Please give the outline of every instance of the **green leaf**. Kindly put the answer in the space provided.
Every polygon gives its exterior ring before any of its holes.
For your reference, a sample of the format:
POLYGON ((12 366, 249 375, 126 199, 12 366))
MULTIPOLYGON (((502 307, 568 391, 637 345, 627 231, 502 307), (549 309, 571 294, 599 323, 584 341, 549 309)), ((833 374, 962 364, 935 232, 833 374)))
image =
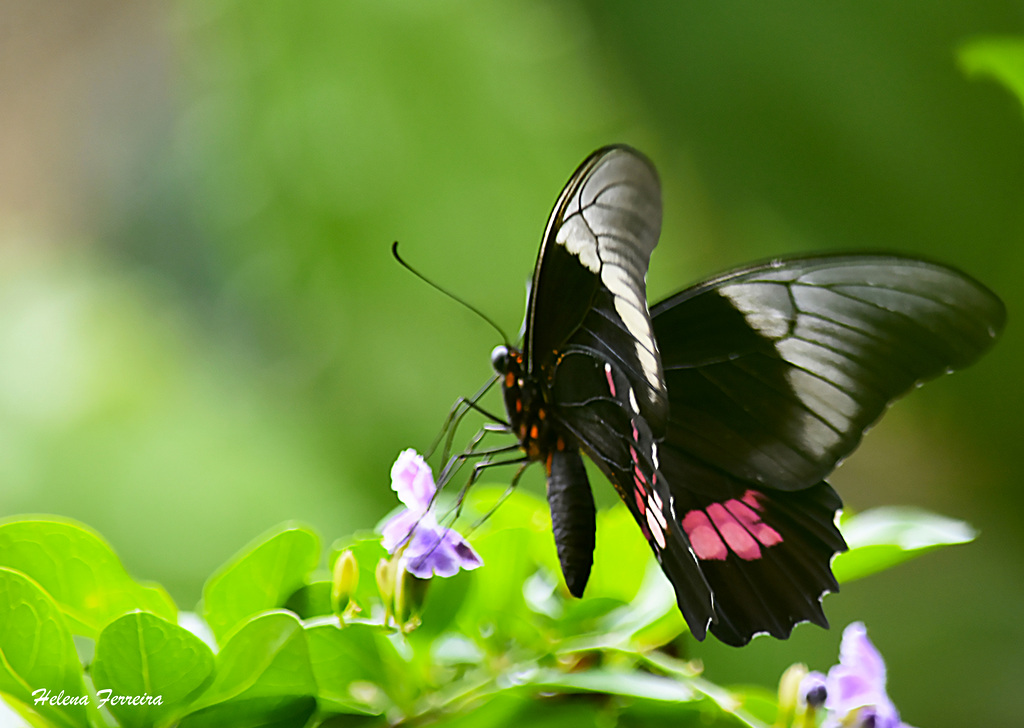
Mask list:
POLYGON ((296 613, 301 619, 309 619, 333 614, 331 599, 332 582, 323 580, 318 580, 304 585, 290 595, 284 604, 285 608, 296 613))
POLYGON ((628 602, 636 596, 645 577, 646 565, 655 561, 650 547, 643 537, 634 519, 625 505, 620 503, 611 508, 599 511, 597 519, 597 538, 592 572, 585 591, 585 597, 608 597, 628 602))
POLYGON ((566 673, 554 670, 545 670, 530 678, 527 684, 533 689, 565 693, 590 692, 672 702, 686 702, 704 698, 685 682, 677 679, 634 670, 619 670, 591 669, 580 672, 566 673))
POLYGON ((507 528, 489 532, 474 539, 473 544, 485 564, 473 574, 470 591, 465 597, 457 622, 464 633, 487 636, 480 638, 500 653, 510 639, 525 645, 540 646, 542 639, 538 629, 540 622, 537 613, 530 610, 524 598, 523 583, 538 570, 537 560, 531 556, 541 535, 524 528, 507 528))
POLYGON ((506 690, 492 696, 485 701, 474 703, 460 711, 452 713, 438 712, 442 717, 435 721, 447 728, 518 728, 523 725, 532 728, 565 728, 569 726, 587 726, 636 725, 632 723, 621 723, 616 720, 616 707, 599 700, 566 700, 562 699, 540 700, 531 697, 524 691, 506 690))
POLYGON ((651 560, 647 564, 646 572, 642 587, 630 603, 609 614, 601 623, 603 634, 599 636, 607 646, 624 647, 641 650, 646 650, 666 644, 686 630, 687 626, 677 606, 675 593, 671 584, 655 561, 651 560))
POLYGON ((1014 37, 1005 38, 982 38, 970 41, 959 48, 958 56, 961 67, 969 76, 987 76, 993 78, 1001 83, 1024 104, 1024 38, 1014 37))
POLYGON ((887 507, 873 509, 845 518, 841 523, 841 530, 851 550, 836 556, 832 568, 837 580, 841 582, 850 581, 889 568, 940 546, 965 543, 975 539, 976 531, 964 522, 910 507, 887 507))
POLYGON ((216 657, 213 681, 192 707, 193 711, 180 722, 181 727, 248 725, 302 725, 316 707, 317 684, 311 664, 307 639, 301 623, 292 613, 282 610, 258 615, 241 625, 233 634, 216 657))
POLYGON ((72 631, 87 637, 95 638, 107 623, 128 611, 145 609, 172 621, 176 619, 176 608, 168 595, 161 588, 136 582, 127 573, 117 556, 105 540, 86 526, 69 520, 48 516, 44 519, 13 520, 0 524, 0 566, 11 568, 30 576, 52 597, 64 614, 72 631))
POLYGON ((450 577, 435 577, 430 579, 420 616, 421 624, 409 638, 428 636, 432 638, 450 628, 458 615, 472 589, 479 570, 467 571, 462 570, 450 577))
POLYGON ((12 569, 0 567, 0 692, 31 706, 39 715, 57 726, 79 726, 85 724, 88 695, 83 680, 83 671, 75 649, 72 635, 58 605, 40 585, 29 577, 12 569), (61 701, 62 697, 77 703, 69 705, 52 704, 48 702, 34 703, 34 698, 61 701))
POLYGON ((319 696, 322 709, 343 713, 381 714, 396 704, 407 706, 411 698, 411 676, 408 667, 386 635, 377 625, 352 624, 341 627, 336 623, 325 622, 306 627, 312 666, 319 688, 319 696))
POLYGON ((210 648, 191 632, 154 614, 134 611, 114 621, 103 630, 97 642, 91 672, 101 702, 104 698, 103 690, 110 690, 106 706, 124 727, 149 726, 176 711, 198 689, 204 684, 213 670, 214 658, 210 648), (159 704, 121 704, 118 697, 142 697, 159 698, 159 704))
MULTIPOLYGON (((484 566, 473 573, 472 587, 466 599, 466 607, 460 616, 467 631, 475 632, 482 623, 496 627, 492 634, 498 644, 515 631, 525 640, 532 631, 527 622, 536 621, 524 598, 523 584, 540 570, 546 577, 562 579, 551 529, 550 513, 546 502, 524 490, 516 490, 505 498, 506 488, 480 486, 473 489, 467 497, 465 511, 475 517, 489 514, 482 527, 472 534, 471 542, 482 558, 484 566), (520 612, 523 618, 515 618, 520 612)), ((565 587, 559 581, 554 590, 565 587)))
POLYGON ((256 613, 283 606, 291 595, 304 585, 307 577, 319 563, 320 545, 318 536, 311 529, 293 524, 284 524, 266 533, 237 554, 208 579, 203 590, 202 615, 221 645, 232 628, 256 613))

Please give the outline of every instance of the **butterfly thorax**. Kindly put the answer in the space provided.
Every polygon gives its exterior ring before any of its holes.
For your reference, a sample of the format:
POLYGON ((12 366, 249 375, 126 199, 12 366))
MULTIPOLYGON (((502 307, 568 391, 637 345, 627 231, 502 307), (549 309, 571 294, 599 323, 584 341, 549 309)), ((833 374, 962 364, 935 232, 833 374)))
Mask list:
POLYGON ((521 448, 531 460, 542 461, 549 466, 551 452, 567 450, 565 438, 557 431, 551 419, 551 412, 541 386, 527 375, 523 351, 499 345, 492 353, 492 364, 502 379, 503 397, 512 432, 519 438, 521 448))

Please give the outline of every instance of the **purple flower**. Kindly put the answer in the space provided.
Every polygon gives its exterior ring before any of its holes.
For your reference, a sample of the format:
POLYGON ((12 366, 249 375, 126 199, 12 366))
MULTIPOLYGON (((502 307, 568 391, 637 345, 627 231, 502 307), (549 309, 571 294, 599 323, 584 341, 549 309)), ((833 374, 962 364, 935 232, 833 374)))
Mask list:
POLYGON ((410 448, 400 453, 391 470, 392 487, 406 508, 389 519, 382 528, 382 545, 391 554, 402 548, 401 566, 414 576, 425 579, 435 575, 443 577, 453 576, 461 569, 472 570, 482 565, 482 560, 460 534, 439 524, 429 508, 436 490, 430 468, 421 456, 410 448))
POLYGON ((863 623, 857 622, 849 625, 844 631, 841 643, 839 664, 832 667, 826 676, 816 672, 809 673, 802 682, 801 693, 809 705, 820 705, 823 692, 826 715, 822 728, 837 728, 841 726, 872 728, 911 728, 900 720, 898 712, 886 692, 886 669, 881 655, 867 637, 863 623))

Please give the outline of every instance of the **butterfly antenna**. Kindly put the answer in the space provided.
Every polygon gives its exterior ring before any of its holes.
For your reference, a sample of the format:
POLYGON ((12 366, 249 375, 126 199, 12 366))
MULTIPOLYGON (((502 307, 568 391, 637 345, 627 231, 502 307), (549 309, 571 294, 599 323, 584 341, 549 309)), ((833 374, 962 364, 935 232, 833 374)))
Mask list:
POLYGON ((392 246, 392 252, 394 259, 410 272, 433 288, 458 303, 477 315, 486 322, 499 333, 505 346, 510 347, 511 345, 508 338, 502 329, 489 317, 479 309, 460 297, 431 280, 415 269, 402 258, 398 252, 398 241, 395 241, 392 246))

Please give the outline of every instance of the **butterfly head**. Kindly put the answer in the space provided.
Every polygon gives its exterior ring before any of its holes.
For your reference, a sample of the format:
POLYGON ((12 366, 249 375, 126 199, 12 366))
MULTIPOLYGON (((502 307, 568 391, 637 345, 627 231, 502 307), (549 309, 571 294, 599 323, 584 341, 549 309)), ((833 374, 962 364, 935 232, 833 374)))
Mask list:
POLYGON ((524 389, 529 390, 524 379, 524 359, 521 351, 504 345, 499 345, 492 350, 491 357, 492 366, 501 379, 504 398, 507 411, 509 415, 513 430, 517 430, 519 425, 524 420, 524 412, 527 408, 524 401, 524 389))
POLYGON ((509 346, 499 345, 492 350, 491 357, 492 366, 497 373, 504 374, 509 370, 510 356, 509 346))

